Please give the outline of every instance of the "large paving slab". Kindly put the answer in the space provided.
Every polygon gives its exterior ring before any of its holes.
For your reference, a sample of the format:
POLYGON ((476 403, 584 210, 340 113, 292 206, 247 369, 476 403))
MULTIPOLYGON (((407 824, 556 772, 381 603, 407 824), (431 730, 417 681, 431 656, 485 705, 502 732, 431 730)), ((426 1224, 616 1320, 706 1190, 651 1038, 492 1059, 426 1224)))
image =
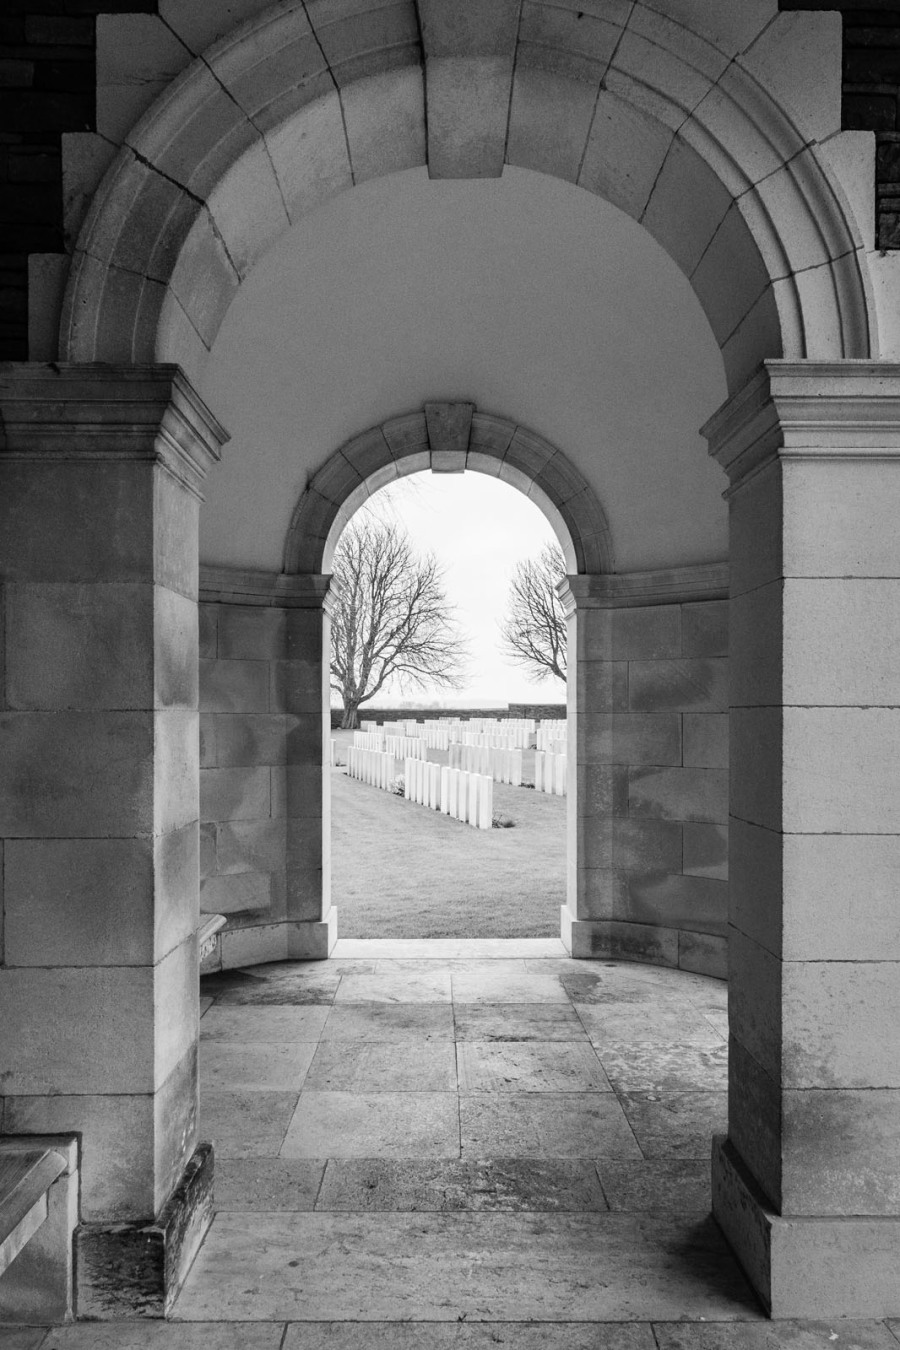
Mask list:
POLYGON ((283 1157, 378 1157, 401 1158, 459 1157, 458 1096, 453 1092, 403 1092, 363 1093, 307 1090, 302 1093, 286 1134, 281 1152, 283 1157))
POLYGON ((390 1320, 626 1321, 685 1317, 725 1319, 751 1316, 756 1303, 713 1220, 680 1222, 659 1215, 565 1214, 378 1213, 218 1214, 177 1303, 179 1319, 390 1320))
POLYGON ((642 1155, 630 1126, 618 1101, 612 1093, 485 1093, 460 1097, 460 1131, 463 1157, 480 1158, 494 1156, 640 1159, 642 1155))
POLYGON ((468 1041, 457 1045, 460 1091, 466 1093, 501 1092, 588 1092, 611 1091, 609 1082, 592 1047, 580 1042, 486 1042, 468 1041))
POLYGON ((400 1092, 453 1093, 457 1086, 455 1051, 451 1042, 384 1042, 332 1041, 320 1043, 306 1078, 305 1088, 310 1091, 369 1093, 400 1092))
POLYGON ((617 1094, 644 1156, 649 1159, 681 1158, 706 1160, 710 1159, 712 1135, 727 1133, 727 1092, 689 1091, 685 1092, 617 1094))
POLYGON ((222 1006, 218 1004, 208 1010, 201 1022, 201 1040, 218 1040, 259 1043, 267 1041, 279 1043, 290 1042, 316 1042, 328 1017, 329 1008, 322 1006, 292 1007, 222 1006))
POLYGON ((645 1092, 727 1091, 728 1045, 718 1039, 715 1044, 698 1046, 685 1042, 651 1040, 632 1044, 602 1045, 598 1047, 599 1057, 614 1088, 625 1093, 645 1092))
POLYGON ((607 1004, 602 1006, 587 1004, 581 1005, 576 1002, 574 1006, 593 1044, 600 1046, 618 1047, 627 1060, 634 1045, 652 1041, 656 1043, 675 1042, 683 1046, 721 1046, 725 1038, 704 1015, 697 1011, 689 1004, 682 1006, 621 1005, 607 1004))
POLYGON ((277 1156, 297 1104, 297 1092, 207 1090, 202 1092, 198 1137, 213 1142, 217 1159, 277 1156))
POLYGON ((497 1158, 483 1160, 411 1161, 395 1162, 381 1159, 349 1160, 329 1160, 316 1204, 318 1210, 391 1211, 557 1211, 604 1210, 608 1208, 595 1165, 586 1160, 497 1158))
POLYGON ((451 1002, 451 978, 447 968, 433 963, 417 963, 411 967, 399 962, 391 963, 384 962, 371 972, 354 971, 343 976, 335 998, 335 1003, 387 1002, 392 1003, 423 1003, 451 1002))
POLYGON ((454 1040, 454 1012, 451 1003, 369 1003, 364 1004, 338 1003, 330 1011, 321 1036, 322 1041, 347 1041, 384 1042, 454 1040))
POLYGON ((201 1092, 206 1089, 243 1090, 249 1089, 299 1092, 316 1052, 316 1042, 238 1042, 211 1039, 201 1042, 199 1061, 201 1092))
POLYGON ((223 1159, 217 1156, 215 1164, 214 1196, 216 1209, 243 1211, 310 1210, 314 1208, 321 1187, 326 1165, 325 1160, 266 1158, 254 1157, 238 1159, 223 1159))
MULTIPOLYGON (((40 1350, 280 1350, 283 1328, 280 1323, 224 1322, 217 1320, 189 1325, 146 1320, 138 1323, 117 1322, 109 1324, 85 1323, 52 1329, 40 1350)), ((0 1335, 0 1347, 7 1348, 0 1335)))
POLYGON ((511 1350, 656 1350, 650 1324, 538 1324, 483 1322, 467 1323, 367 1323, 296 1323, 289 1326, 283 1350, 497 1350, 498 1346, 511 1350))
POLYGON ((583 1023, 574 1008, 567 1003, 497 1004, 474 1003, 469 1005, 455 1000, 453 1007, 456 1041, 554 1041, 587 1040, 587 1035, 583 1023))
POLYGON ((568 1003, 568 997, 556 973, 551 969, 545 969, 543 963, 534 963, 527 969, 523 961, 508 961, 499 966, 486 961, 466 963, 454 963, 452 967, 453 1001, 461 1003, 521 1004, 534 1003, 568 1003))

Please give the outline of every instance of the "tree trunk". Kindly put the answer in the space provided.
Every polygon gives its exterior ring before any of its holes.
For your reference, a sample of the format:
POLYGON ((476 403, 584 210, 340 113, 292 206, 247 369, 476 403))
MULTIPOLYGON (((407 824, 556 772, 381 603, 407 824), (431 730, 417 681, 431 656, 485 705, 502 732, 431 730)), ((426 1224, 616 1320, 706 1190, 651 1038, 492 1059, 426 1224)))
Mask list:
POLYGON ((359 725, 358 705, 349 704, 345 704, 341 725, 341 729, 357 729, 359 725))

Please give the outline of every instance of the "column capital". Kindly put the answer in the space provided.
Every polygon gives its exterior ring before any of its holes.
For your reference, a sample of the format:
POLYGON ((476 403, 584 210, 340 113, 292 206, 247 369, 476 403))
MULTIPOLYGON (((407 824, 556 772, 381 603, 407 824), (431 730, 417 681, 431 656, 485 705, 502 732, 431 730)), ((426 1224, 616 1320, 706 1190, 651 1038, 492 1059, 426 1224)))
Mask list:
POLYGON ((180 368, 175 364, 127 365, 59 363, 1 363, 0 370, 0 456, 4 460, 143 460, 158 463, 198 497, 205 474, 220 457, 220 449, 229 437, 180 368))
POLYGON ((723 562, 628 573, 567 575, 557 586, 568 617, 577 610, 644 607, 665 604, 686 603, 727 598, 729 591, 729 567, 727 562, 723 562))
POLYGON ((201 602, 253 606, 262 606, 299 609, 321 609, 330 615, 334 601, 337 585, 330 574, 290 574, 270 572, 263 570, 208 566, 200 566, 199 598, 201 602))
POLYGON ((900 364, 867 360, 823 361, 767 360, 747 385, 724 404, 700 431, 709 441, 709 451, 728 474, 732 488, 774 459, 862 459, 875 461, 900 457, 900 364))

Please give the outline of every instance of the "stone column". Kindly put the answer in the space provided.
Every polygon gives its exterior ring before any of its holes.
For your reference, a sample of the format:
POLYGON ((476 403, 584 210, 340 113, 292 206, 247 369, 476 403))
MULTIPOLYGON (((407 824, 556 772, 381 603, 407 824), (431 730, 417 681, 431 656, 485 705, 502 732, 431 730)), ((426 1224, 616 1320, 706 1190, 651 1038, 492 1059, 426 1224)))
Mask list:
POLYGON ((731 528, 731 831, 729 1135, 713 1144, 714 1213, 764 1302, 775 1317, 877 1317, 900 1314, 900 904, 900 366, 863 361, 833 363, 772 361, 707 424, 711 451, 728 472, 731 528))
POLYGON ((330 908, 329 678, 326 666, 329 577, 205 567, 201 569, 201 911, 226 914, 229 923, 219 936, 220 964, 225 968, 290 958, 325 958, 336 941, 336 915, 330 908))
POLYGON ((0 991, 3 1133, 80 1135, 82 1237, 79 1270, 80 1311, 102 1316, 136 1303, 117 1304, 117 1280, 129 1266, 141 1287, 137 1305, 160 1313, 208 1216, 209 1149, 196 1151, 198 968, 197 532, 201 482, 226 436, 177 368, 21 364, 0 369, 3 430, 0 448, 0 567, 2 571, 6 685, 0 724, 0 818, 5 880, 0 991), (95 1276, 108 1287, 98 1295, 90 1283, 95 1276), (141 1257, 121 1256, 130 1241, 141 1257))
POLYGON ((563 914, 563 938, 574 955, 644 961, 724 976, 727 903, 727 564, 714 564, 626 574, 571 576, 561 590, 569 613, 570 786, 569 899, 563 914))

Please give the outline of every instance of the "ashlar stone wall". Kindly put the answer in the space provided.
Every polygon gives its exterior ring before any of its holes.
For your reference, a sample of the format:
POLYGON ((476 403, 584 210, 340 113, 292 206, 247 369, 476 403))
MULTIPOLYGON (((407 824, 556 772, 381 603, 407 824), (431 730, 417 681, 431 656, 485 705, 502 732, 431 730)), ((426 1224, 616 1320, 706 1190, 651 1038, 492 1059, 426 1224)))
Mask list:
POLYGON ((568 905, 574 955, 651 961, 724 977, 727 953, 729 768, 728 763, 728 628, 727 567, 699 569, 699 581, 716 599, 677 598, 650 604, 669 586, 687 596, 698 579, 693 568, 666 573, 570 579, 578 673, 572 696, 577 700, 576 757, 569 774, 578 804, 570 819, 570 832, 583 835, 579 860, 570 852, 571 883, 568 905))

